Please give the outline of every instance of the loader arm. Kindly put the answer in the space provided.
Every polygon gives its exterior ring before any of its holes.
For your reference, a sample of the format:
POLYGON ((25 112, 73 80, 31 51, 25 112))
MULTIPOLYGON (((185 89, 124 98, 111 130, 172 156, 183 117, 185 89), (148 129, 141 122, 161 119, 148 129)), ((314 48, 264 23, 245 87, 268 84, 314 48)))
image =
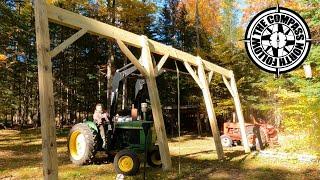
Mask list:
MULTIPOLYGON (((112 84, 111 103, 110 110, 109 114, 110 114, 111 121, 116 114, 117 112, 117 104, 119 89, 119 85, 121 81, 130 75, 138 69, 131 63, 117 70, 114 75, 112 80, 112 84)), ((144 84, 145 84, 145 80, 143 79, 138 79, 135 86, 135 96, 137 96, 138 92, 142 89, 144 84)))

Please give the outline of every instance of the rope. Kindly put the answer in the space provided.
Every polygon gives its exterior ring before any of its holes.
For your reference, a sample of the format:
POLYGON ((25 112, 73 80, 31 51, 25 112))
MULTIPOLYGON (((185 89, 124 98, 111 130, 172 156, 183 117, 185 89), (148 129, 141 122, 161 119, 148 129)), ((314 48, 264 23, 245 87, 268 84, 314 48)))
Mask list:
POLYGON ((180 138, 181 134, 180 127, 180 87, 179 83, 180 85, 179 69, 175 60, 176 71, 177 73, 177 102, 178 118, 178 145, 179 143, 178 148, 178 179, 180 179, 181 168, 180 153, 180 138))

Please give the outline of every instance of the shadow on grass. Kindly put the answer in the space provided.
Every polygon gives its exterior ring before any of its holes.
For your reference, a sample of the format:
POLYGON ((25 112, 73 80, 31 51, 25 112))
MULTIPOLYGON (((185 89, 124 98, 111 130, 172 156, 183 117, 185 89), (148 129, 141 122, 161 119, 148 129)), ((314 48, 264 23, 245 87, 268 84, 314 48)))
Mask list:
MULTIPOLYGON (((191 140, 200 139, 198 140, 204 139, 208 137, 213 137, 211 136, 200 136, 196 134, 192 133, 186 133, 188 134, 181 135, 180 139, 180 143, 185 142, 191 140)), ((169 141, 172 142, 179 142, 179 141, 178 137, 179 138, 176 134, 175 136, 168 136, 169 141)))
MULTIPOLYGON (((170 172, 163 172, 161 168, 146 167, 146 179, 208 179, 270 179, 274 180, 281 179, 320 179, 320 171, 316 169, 312 168, 308 168, 303 171, 297 172, 293 170, 292 171, 284 168, 274 167, 269 168, 267 164, 265 166, 253 167, 247 167, 246 164, 250 160, 255 159, 257 155, 253 154, 246 154, 242 151, 225 152, 226 158, 224 161, 214 160, 205 160, 195 159, 189 156, 204 153, 215 153, 215 151, 203 151, 196 153, 192 153, 184 155, 179 157, 175 156, 172 156, 173 168, 170 172), (180 176, 179 173, 179 163, 180 165, 180 176)), ((143 162, 142 160, 141 165, 139 173, 135 176, 130 177, 126 177, 126 179, 143 179, 143 173, 144 171, 143 162)), ((107 158, 101 156, 100 159, 96 159, 95 164, 106 164, 107 158)), ((96 176, 104 176, 107 174, 111 176, 110 172, 99 172, 96 176)), ((109 162, 109 166, 112 168, 112 163, 109 162)), ((114 177, 117 175, 113 175, 114 177)))
MULTIPOLYGON (((309 168, 299 171, 290 170, 283 165, 283 169, 279 167, 268 166, 268 162, 259 167, 247 166, 251 161, 249 161, 257 157, 253 154, 244 154, 244 151, 231 149, 232 150, 225 150, 226 159, 224 161, 214 160, 204 160, 194 158, 202 155, 200 154, 215 154, 215 150, 210 150, 186 154, 179 157, 177 156, 172 156, 173 168, 170 172, 164 172, 160 169, 148 167, 146 169, 147 179, 231 179, 313 179, 320 179, 319 169, 309 168), (181 172, 179 176, 179 163, 181 172)), ((34 131, 28 130, 26 131, 22 131, 17 135, 8 136, 7 140, 8 144, 1 144, 0 149, 0 153, 8 154, 5 156, 0 155, 0 172, 6 170, 13 171, 27 167, 38 167, 41 169, 42 158, 41 160, 41 143, 32 144, 32 142, 41 140, 41 135, 39 130, 34 131), (19 143, 14 143, 14 141, 19 141, 19 143)), ((68 171, 78 172, 79 169, 86 170, 85 173, 97 170, 95 174, 91 173, 91 177, 89 179, 97 177, 115 177, 114 171, 111 163, 106 160, 108 160, 104 153, 100 153, 97 157, 92 165, 81 167, 70 166, 68 171)), ((57 132, 59 141, 57 143, 57 147, 65 149, 58 154, 59 158, 59 166, 72 164, 71 163, 66 152, 66 137, 68 133, 65 131, 57 132)), ((126 178, 127 179, 143 179, 143 173, 144 169, 142 163, 139 174, 137 176, 126 178)), ((66 173, 68 170, 61 169, 62 173, 66 173)), ((5 141, 6 137, 0 137, 1 140, 5 141)), ((191 136, 184 138, 189 139, 195 138, 191 136)), ((80 174, 85 178, 87 174, 80 174)))
MULTIPOLYGON (((319 170, 314 169, 310 168, 305 170, 302 172, 298 172, 290 171, 285 169, 277 168, 266 168, 262 167, 252 168, 246 168, 243 162, 249 156, 247 155, 239 161, 232 161, 206 160, 202 160, 185 157, 180 157, 180 169, 181 171, 179 176, 179 157, 172 157, 173 166, 173 170, 165 173, 160 169, 147 168, 147 179, 259 179, 270 179, 274 180, 281 179, 320 179, 319 170)), ((130 178, 132 179, 143 179, 143 168, 141 168, 140 173, 135 177, 130 178)))
MULTIPOLYGON (((13 171, 21 168, 28 167, 40 167, 42 162, 41 150, 42 150, 41 138, 41 134, 40 129, 27 129, 29 130, 24 130, 10 134, 5 135, 0 138, 0 154, 1 152, 0 161, 0 171, 11 170, 13 171)), ((63 153, 59 154, 59 165, 66 164, 69 162, 64 159, 68 159, 67 154, 63 153)), ((59 140, 57 143, 57 148, 66 147, 66 141, 59 140)), ((66 137, 64 131, 57 131, 57 138, 66 137)))

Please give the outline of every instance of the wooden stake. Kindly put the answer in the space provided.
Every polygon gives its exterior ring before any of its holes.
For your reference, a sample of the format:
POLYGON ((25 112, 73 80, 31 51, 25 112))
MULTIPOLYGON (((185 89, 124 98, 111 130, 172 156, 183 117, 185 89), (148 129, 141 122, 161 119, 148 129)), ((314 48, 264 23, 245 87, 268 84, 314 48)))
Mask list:
POLYGON ((240 130, 242 138, 243 146, 246 153, 249 153, 250 151, 250 149, 248 141, 246 134, 246 130, 245 125, 243 114, 239 97, 238 93, 235 79, 233 73, 232 73, 230 85, 233 92, 233 96, 236 112, 238 119, 240 127, 240 130))
POLYGON ((162 112, 159 95, 157 86, 156 81, 156 75, 152 60, 148 42, 148 38, 145 36, 141 36, 142 51, 141 56, 141 62, 145 68, 147 72, 147 76, 146 79, 152 110, 153 117, 154 121, 155 130, 156 130, 159 147, 162 164, 162 168, 165 170, 169 170, 173 167, 172 166, 168 144, 165 128, 162 112))
POLYGON ((199 80, 201 84, 201 89, 203 94, 204 100, 206 107, 213 137, 215 145, 216 151, 217 151, 218 159, 221 160, 224 158, 224 154, 223 149, 221 142, 219 130, 213 104, 212 98, 210 93, 209 86, 206 74, 204 70, 202 61, 200 57, 197 57, 198 68, 198 72, 199 80))
POLYGON ((44 179, 58 179, 58 166, 57 155, 56 132, 56 127, 54 117, 55 116, 54 109, 54 103, 52 75, 52 68, 51 59, 49 54, 50 46, 50 41, 48 25, 48 21, 46 5, 44 0, 35 0, 35 21, 36 33, 37 47, 38 69, 39 90, 40 102, 41 129, 42 139, 42 145, 43 171, 44 179))

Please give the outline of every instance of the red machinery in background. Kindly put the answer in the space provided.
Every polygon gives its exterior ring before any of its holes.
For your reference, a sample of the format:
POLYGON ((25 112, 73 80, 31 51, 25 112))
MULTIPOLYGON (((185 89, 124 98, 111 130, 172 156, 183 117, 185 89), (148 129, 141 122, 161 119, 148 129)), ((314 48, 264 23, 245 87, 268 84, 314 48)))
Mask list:
MULTIPOLYGON (((256 121, 254 117, 251 114, 251 117, 254 123, 245 123, 246 132, 250 147, 262 148, 270 144, 275 145, 273 144, 278 144, 278 130, 272 125, 263 120, 256 121), (263 146, 260 146, 260 142, 261 144, 263 146)), ((226 147, 230 147, 234 145, 238 145, 241 144, 241 135, 239 123, 227 122, 226 121, 223 125, 223 135, 221 135, 221 141, 223 146, 226 147)))

